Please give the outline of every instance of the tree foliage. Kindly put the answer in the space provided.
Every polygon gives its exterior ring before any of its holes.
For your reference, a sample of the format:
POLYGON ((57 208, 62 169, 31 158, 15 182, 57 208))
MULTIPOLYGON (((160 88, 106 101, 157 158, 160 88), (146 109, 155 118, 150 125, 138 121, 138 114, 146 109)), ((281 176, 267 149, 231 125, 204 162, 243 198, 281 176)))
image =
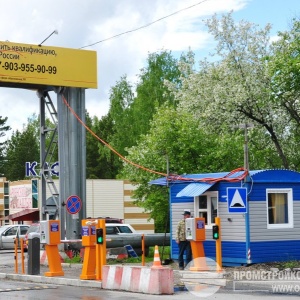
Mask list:
MULTIPOLYGON (((2 142, 0 142, 0 176, 3 176, 5 170, 4 169, 5 156, 4 155, 4 150, 6 143, 6 141, 2 142)), ((7 121, 7 117, 4 117, 0 116, 0 138, 4 138, 6 133, 6 132, 10 130, 10 126, 5 125, 7 121)))
MULTIPOLYGON (((86 143, 87 147, 86 152, 87 157, 86 161, 87 165, 87 179, 106 179, 115 178, 117 175, 116 161, 118 161, 118 157, 105 146, 102 142, 98 140, 95 136, 88 132, 86 139, 86 143)), ((86 119, 86 123, 89 128, 99 137, 106 142, 108 141, 110 136, 112 136, 112 120, 109 114, 107 116, 103 116, 100 120, 96 117, 91 118, 87 112, 86 119)))
POLYGON ((300 141, 300 102, 299 104, 300 96, 300 21, 294 18, 292 24, 290 31, 279 32, 278 36, 279 38, 272 46, 272 54, 268 58, 269 73, 272 80, 272 91, 271 98, 273 105, 279 106, 284 112, 282 115, 286 117, 286 123, 285 132, 287 148, 286 146, 286 152, 290 162, 290 167, 294 169, 299 169, 300 163, 298 146, 300 141))
MULTIPOLYGON (((147 133, 150 127, 150 123, 156 111, 165 103, 175 105, 173 95, 164 83, 167 80, 178 86, 180 85, 180 72, 178 66, 178 61, 172 57, 171 53, 167 51, 163 51, 149 54, 145 68, 141 69, 135 89, 132 83, 129 82, 126 76, 122 76, 120 80, 111 88, 110 95, 110 107, 108 115, 112 127, 106 141, 118 152, 125 157, 128 154, 127 149, 138 144, 139 140, 142 135, 147 133)), ((113 160, 109 154, 110 150, 105 147, 100 147, 101 157, 107 157, 107 165, 109 165, 114 169, 114 173, 111 173, 112 176, 121 171, 122 165, 121 160, 117 157, 113 160)))
POLYGON ((39 140, 36 135, 35 126, 32 126, 29 119, 29 123, 24 127, 22 132, 17 130, 12 134, 11 138, 8 142, 5 152, 6 152, 5 170, 5 176, 11 181, 21 180, 25 178, 25 163, 28 162, 39 161, 40 157, 39 150, 39 140))
POLYGON ((191 117, 189 113, 178 110, 172 106, 164 105, 155 115, 151 124, 150 130, 147 135, 143 135, 138 145, 128 149, 129 154, 126 158, 148 169, 138 168, 130 164, 125 164, 121 177, 129 179, 138 186, 133 194, 138 204, 145 208, 155 220, 156 230, 161 231, 164 227, 164 222, 167 218, 169 213, 167 189, 153 185, 149 185, 149 181, 163 175, 172 174, 216 172, 215 170, 225 171, 241 165, 243 161, 243 140, 240 135, 233 136, 230 141, 227 136, 221 136, 216 132, 208 132, 201 127, 199 119, 191 117), (159 172, 159 174, 148 171, 153 170, 159 172), (168 164, 169 170, 166 169, 168 164))
POLYGON ((285 150, 285 146, 288 139, 286 135, 286 129, 288 125, 288 118, 280 106, 271 104, 271 78, 268 72, 268 66, 266 59, 270 54, 270 25, 262 29, 251 23, 242 21, 237 24, 233 21, 232 14, 227 14, 218 19, 216 15, 206 22, 209 31, 213 36, 217 44, 215 51, 215 57, 213 61, 204 60, 200 62, 200 70, 192 74, 183 80, 183 88, 176 93, 176 98, 180 103, 181 108, 199 117, 208 130, 217 129, 223 132, 227 132, 242 124, 252 123, 260 133, 260 138, 271 139, 272 145, 267 143, 273 151, 276 151, 280 159, 279 163, 276 167, 289 167, 289 162, 285 150))

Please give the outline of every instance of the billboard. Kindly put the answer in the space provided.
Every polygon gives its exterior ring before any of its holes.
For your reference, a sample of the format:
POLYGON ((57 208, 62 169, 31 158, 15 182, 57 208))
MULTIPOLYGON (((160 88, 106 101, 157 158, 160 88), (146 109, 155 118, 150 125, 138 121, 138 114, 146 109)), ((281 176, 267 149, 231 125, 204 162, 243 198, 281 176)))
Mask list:
POLYGON ((34 84, 52 86, 74 87, 81 88, 97 88, 97 56, 95 51, 73 49, 67 48, 51 47, 27 44, 12 43, 0 41, 0 83, 5 82, 23 84, 34 84))
POLYGON ((32 204, 32 182, 28 180, 24 180, 24 181, 11 182, 9 188, 9 206, 10 214, 12 214, 20 211, 25 209, 29 209, 33 207, 32 204))

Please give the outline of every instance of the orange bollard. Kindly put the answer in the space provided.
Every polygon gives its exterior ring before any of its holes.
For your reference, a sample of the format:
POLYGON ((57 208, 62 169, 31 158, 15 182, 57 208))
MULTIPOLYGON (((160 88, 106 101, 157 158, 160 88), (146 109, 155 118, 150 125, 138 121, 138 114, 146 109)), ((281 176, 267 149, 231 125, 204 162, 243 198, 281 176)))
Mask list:
POLYGON ((144 235, 143 233, 141 237, 142 241, 142 266, 145 266, 145 242, 144 235))
POLYGON ((24 252, 24 243, 23 238, 20 239, 21 255, 21 262, 22 270, 22 274, 25 274, 25 263, 24 259, 25 261, 24 252))
POLYGON ((160 257, 158 247, 156 244, 154 254, 154 259, 153 264, 151 268, 162 268, 160 257))
POLYGON ((18 239, 17 237, 14 241, 14 248, 15 258, 14 256, 15 262, 15 273, 18 274, 18 239))

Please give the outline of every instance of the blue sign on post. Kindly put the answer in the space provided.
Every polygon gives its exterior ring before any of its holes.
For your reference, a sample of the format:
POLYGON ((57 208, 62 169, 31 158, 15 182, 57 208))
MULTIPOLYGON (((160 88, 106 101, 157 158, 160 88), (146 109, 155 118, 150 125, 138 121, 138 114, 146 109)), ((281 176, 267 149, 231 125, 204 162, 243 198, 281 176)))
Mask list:
POLYGON ((227 188, 228 211, 230 213, 246 213, 247 211, 247 188, 227 188))
POLYGON ((73 195, 69 197, 66 202, 66 207, 67 211, 71 214, 75 214, 79 212, 80 211, 82 206, 82 202, 80 198, 78 196, 74 195, 73 195))

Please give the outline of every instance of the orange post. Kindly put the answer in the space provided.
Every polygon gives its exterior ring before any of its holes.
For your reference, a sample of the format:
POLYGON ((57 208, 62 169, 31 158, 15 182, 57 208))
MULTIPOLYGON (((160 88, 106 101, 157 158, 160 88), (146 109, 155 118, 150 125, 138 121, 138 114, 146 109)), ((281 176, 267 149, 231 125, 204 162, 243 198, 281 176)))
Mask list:
POLYGON ((17 237, 14 241, 14 248, 15 258, 14 256, 15 260, 15 273, 18 274, 18 239, 17 237))
POLYGON ((95 229, 97 221, 95 220, 82 220, 82 246, 85 247, 84 250, 84 254, 82 272, 79 278, 83 280, 96 279, 96 248, 95 243, 96 239, 95 234, 96 229, 95 229))
POLYGON ((145 266, 145 240, 144 235, 143 233, 141 237, 142 241, 142 266, 145 266))
POLYGON ((216 240, 216 256, 217 270, 219 273, 222 269, 222 255, 221 238, 221 222, 220 217, 216 217, 215 220, 216 225, 220 226, 219 227, 219 239, 216 240))
POLYGON ((23 238, 20 239, 21 256, 21 262, 22 270, 22 274, 25 274, 25 264, 24 259, 25 261, 24 252, 24 245, 23 238))
POLYGON ((58 246, 60 243, 60 224, 59 220, 49 220, 46 224, 48 232, 48 244, 45 245, 45 248, 48 260, 49 268, 50 272, 45 272, 44 275, 48 277, 59 276, 63 276, 64 274, 61 264, 61 258, 59 254, 58 246))
POLYGON ((91 246, 87 247, 85 247, 83 265, 82 270, 82 274, 80 275, 80 279, 85 280, 87 280, 96 279, 96 275, 95 270, 96 266, 95 262, 96 254, 96 248, 91 246))
POLYGON ((205 255, 203 243, 202 241, 193 241, 193 240, 189 243, 191 243, 192 255, 193 253, 194 266, 189 268, 192 271, 203 271, 207 270, 206 260, 205 255))
POLYGON ((99 219, 97 228, 102 228, 103 230, 103 244, 97 244, 97 241, 96 244, 96 280, 102 280, 102 268, 105 264, 106 266, 106 233, 105 220, 103 219, 99 219))
POLYGON ((201 218, 197 217, 198 218, 190 218, 186 219, 187 233, 187 237, 190 241, 192 251, 193 261, 193 265, 188 268, 192 271, 203 271, 207 270, 207 267, 205 254, 204 247, 203 243, 206 239, 205 218, 201 218))
POLYGON ((151 268, 162 268, 160 257, 158 247, 156 244, 154 254, 154 259, 153 264, 151 268))
POLYGON ((44 275, 48 277, 60 276, 64 276, 64 273, 62 269, 61 262, 61 258, 59 254, 58 245, 50 245, 46 244, 45 247, 46 252, 48 259, 49 268, 49 272, 45 272, 44 275))

